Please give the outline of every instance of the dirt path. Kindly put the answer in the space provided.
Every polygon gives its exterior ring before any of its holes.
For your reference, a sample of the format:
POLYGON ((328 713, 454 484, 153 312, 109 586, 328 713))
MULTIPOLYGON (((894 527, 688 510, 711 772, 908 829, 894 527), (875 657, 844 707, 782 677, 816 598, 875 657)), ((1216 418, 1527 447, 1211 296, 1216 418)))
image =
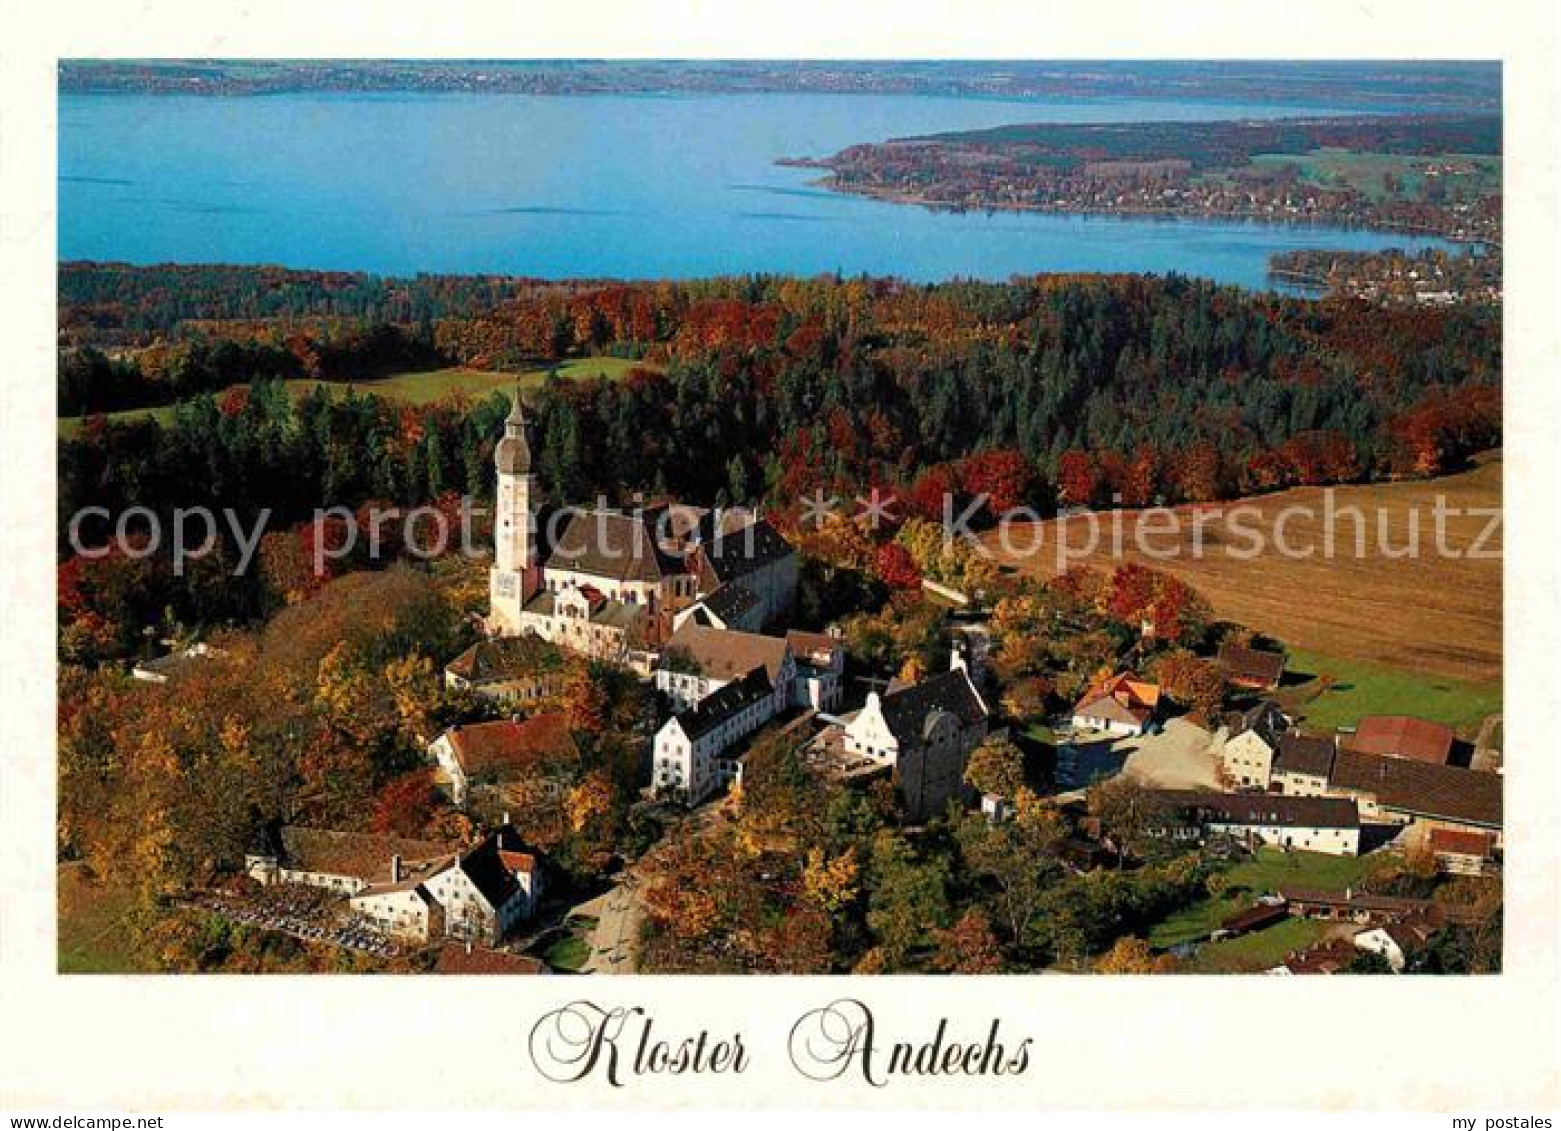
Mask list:
POLYGON ((1503 723, 1502 713, 1494 713, 1485 718, 1473 743, 1474 750, 1471 761, 1471 767, 1475 769, 1496 772, 1502 768, 1502 750, 1491 746, 1492 733, 1503 723))

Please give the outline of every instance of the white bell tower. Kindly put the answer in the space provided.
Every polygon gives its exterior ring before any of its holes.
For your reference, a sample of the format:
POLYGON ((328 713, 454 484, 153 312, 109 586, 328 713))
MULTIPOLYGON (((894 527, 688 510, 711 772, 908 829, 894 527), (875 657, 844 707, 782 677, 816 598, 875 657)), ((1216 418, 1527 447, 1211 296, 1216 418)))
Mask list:
POLYGON ((520 631, 520 610, 539 585, 535 521, 532 505, 536 487, 520 394, 517 387, 511 411, 505 423, 505 433, 494 452, 497 477, 495 516, 495 560, 490 572, 490 631, 500 635, 514 635, 520 631))

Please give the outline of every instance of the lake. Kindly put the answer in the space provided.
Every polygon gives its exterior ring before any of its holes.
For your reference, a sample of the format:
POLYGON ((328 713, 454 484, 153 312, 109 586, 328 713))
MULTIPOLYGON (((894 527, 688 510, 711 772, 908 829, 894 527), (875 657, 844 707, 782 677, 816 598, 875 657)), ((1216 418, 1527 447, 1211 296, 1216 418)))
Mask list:
POLYGON ((256 263, 380 273, 499 273, 551 277, 693 277, 742 272, 890 274, 921 281, 1053 271, 1181 272, 1262 288, 1269 253, 1290 249, 1448 246, 1440 241, 1316 226, 1012 213, 952 214, 843 196, 809 186, 820 172, 776 166, 778 156, 826 155, 854 142, 1029 121, 1207 120, 1342 112, 1337 108, 1129 100, 1009 101, 905 95, 493 96, 456 94, 298 95, 251 97, 68 95, 60 98, 59 251, 60 259, 256 263))

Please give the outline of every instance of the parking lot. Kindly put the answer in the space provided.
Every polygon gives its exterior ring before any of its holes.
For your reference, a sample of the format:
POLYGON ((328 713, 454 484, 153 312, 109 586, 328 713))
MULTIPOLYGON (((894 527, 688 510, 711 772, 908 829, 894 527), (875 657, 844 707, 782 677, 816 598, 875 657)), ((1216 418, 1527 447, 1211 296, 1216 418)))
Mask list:
POLYGON ((1067 737, 1059 733, 1057 784, 1062 791, 1083 789, 1093 782, 1129 771, 1149 786, 1168 789, 1219 789, 1209 732, 1179 717, 1142 736, 1114 736, 1098 731, 1069 731, 1067 737))
POLYGON ((229 891, 203 893, 190 901, 192 905, 219 914, 237 923, 288 934, 303 941, 336 946, 383 958, 390 958, 402 953, 402 948, 379 932, 370 922, 349 912, 344 901, 321 890, 293 885, 279 885, 260 889, 251 894, 237 894, 229 891))

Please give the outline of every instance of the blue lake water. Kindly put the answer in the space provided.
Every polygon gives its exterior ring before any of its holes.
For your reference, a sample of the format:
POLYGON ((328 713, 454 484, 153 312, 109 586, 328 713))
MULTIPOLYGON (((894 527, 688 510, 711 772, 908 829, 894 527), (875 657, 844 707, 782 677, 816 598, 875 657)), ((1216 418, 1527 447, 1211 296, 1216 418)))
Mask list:
POLYGON ((740 272, 891 274, 919 280, 1055 271, 1179 271, 1252 287, 1265 286, 1266 256, 1284 249, 1444 246, 1438 241, 1322 227, 1011 213, 951 214, 848 197, 809 186, 819 171, 777 167, 780 155, 828 155, 853 142, 1026 121, 1197 120, 1338 112, 1336 108, 1123 100, 1021 102, 918 96, 823 95, 591 96, 393 95, 284 95, 248 98, 75 95, 60 98, 59 249, 60 259, 257 263, 395 274, 489 272, 553 277, 691 277, 740 272))

